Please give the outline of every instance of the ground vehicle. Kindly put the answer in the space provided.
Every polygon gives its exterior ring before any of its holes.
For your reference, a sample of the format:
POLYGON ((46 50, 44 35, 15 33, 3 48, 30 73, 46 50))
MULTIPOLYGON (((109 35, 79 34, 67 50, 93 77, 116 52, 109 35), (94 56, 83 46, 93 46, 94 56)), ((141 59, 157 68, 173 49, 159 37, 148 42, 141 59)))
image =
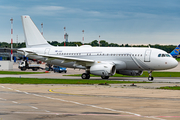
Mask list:
POLYGON ((27 61, 27 60, 20 62, 19 66, 17 67, 20 69, 22 70, 20 71, 25 71, 27 69, 32 69, 33 71, 37 71, 39 69, 43 69, 39 66, 41 65, 33 64, 29 65, 27 61))
POLYGON ((53 71, 55 72, 59 72, 59 73, 63 72, 66 73, 67 72, 66 68, 65 68, 58 66, 53 66, 53 71))
POLYGON ((47 71, 53 71, 53 69, 52 65, 47 63, 45 66, 46 66, 45 69, 47 71))

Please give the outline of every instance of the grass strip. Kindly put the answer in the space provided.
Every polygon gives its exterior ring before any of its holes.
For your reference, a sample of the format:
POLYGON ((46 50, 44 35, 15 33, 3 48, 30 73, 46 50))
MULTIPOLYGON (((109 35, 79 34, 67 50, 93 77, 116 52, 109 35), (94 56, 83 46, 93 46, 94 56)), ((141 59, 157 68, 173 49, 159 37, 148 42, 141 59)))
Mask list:
POLYGON ((31 72, 17 71, 0 71, 0 74, 11 74, 15 75, 24 74, 42 74, 46 72, 31 72))
POLYGON ((180 90, 180 86, 167 86, 158 88, 156 89, 160 89, 173 90, 180 90))
POLYGON ((180 58, 176 58, 177 61, 180 62, 180 58))
MULTIPOLYGON (((180 77, 180 72, 153 72, 152 75, 154 77, 180 77)), ((148 77, 149 75, 147 71, 144 71, 142 75, 140 76, 130 76, 118 74, 116 74, 113 76, 110 77, 148 77)), ((81 76, 81 74, 75 74, 73 75, 62 75, 65 76, 81 76)), ((100 76, 94 75, 91 74, 90 76, 93 77, 98 77, 100 76)))
POLYGON ((76 80, 68 79, 48 79, 32 78, 14 78, 9 77, 5 78, 0 78, 0 83, 3 84, 98 84, 102 83, 113 84, 131 83, 150 83, 152 82, 141 81, 143 82, 139 81, 123 81, 107 80, 90 80, 74 79, 76 80))

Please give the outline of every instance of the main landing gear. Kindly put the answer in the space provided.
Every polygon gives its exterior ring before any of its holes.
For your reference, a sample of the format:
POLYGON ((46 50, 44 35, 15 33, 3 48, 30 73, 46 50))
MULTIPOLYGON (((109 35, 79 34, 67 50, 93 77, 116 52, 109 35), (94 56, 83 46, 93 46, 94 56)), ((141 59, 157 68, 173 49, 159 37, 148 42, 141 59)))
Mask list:
MULTIPOLYGON (((90 79, 90 74, 86 73, 83 73, 81 76, 82 79, 90 79)), ((109 79, 109 76, 101 76, 102 79, 109 79)))
POLYGON ((149 81, 153 81, 154 79, 152 76, 152 70, 147 72, 149 73, 148 81, 149 79, 149 81))
POLYGON ((89 79, 90 78, 90 74, 86 73, 83 73, 81 76, 82 79, 89 79))
POLYGON ((101 76, 102 79, 109 79, 109 76, 101 76))

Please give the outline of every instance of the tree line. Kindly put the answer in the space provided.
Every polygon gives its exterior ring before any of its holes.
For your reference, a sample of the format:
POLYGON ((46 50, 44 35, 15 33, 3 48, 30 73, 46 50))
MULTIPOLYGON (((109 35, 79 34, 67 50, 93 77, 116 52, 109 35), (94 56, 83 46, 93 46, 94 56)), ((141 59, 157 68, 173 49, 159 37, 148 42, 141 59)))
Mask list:
MULTIPOLYGON (((85 43, 83 44, 86 45, 90 45, 96 47, 94 46, 109 47, 148 47, 161 49, 169 53, 177 46, 171 45, 161 45, 157 44, 153 45, 149 44, 150 45, 136 45, 122 44, 120 45, 116 43, 108 43, 108 42, 104 40, 100 40, 100 45, 98 40, 95 40, 89 43, 85 43)), ((81 42, 65 42, 67 43, 62 42, 60 43, 56 41, 48 41, 48 43, 54 46, 64 46, 64 44, 67 46, 81 46, 83 43, 81 42)), ((13 43, 13 48, 21 48, 26 47, 25 42, 21 42, 23 43, 13 43)), ((10 48, 11 46, 11 44, 9 43, 4 42, 0 42, 0 48, 7 48, 5 47, 10 48)))

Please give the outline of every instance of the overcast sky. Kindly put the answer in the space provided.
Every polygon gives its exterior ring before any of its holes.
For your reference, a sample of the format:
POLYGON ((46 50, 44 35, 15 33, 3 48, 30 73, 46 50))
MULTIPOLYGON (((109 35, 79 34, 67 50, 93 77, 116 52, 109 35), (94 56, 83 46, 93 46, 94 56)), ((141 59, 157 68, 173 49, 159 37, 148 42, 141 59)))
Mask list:
POLYGON ((36 25, 41 31, 41 23, 45 24, 44 25, 44 37, 49 41, 56 41, 61 42, 63 41, 64 27, 66 27, 66 31, 69 35, 69 41, 82 41, 82 29, 84 32, 85 42, 90 42, 94 40, 99 40, 99 34, 101 40, 105 40, 110 43, 127 44, 171 44, 176 45, 180 43, 180 0, 0 0, 0 42, 10 42, 11 35, 10 34, 11 25, 10 22, 10 18, 14 18, 14 33, 13 38, 16 43, 18 34, 18 41, 23 43, 24 39, 24 35, 21 20, 21 15, 29 15, 36 25))

